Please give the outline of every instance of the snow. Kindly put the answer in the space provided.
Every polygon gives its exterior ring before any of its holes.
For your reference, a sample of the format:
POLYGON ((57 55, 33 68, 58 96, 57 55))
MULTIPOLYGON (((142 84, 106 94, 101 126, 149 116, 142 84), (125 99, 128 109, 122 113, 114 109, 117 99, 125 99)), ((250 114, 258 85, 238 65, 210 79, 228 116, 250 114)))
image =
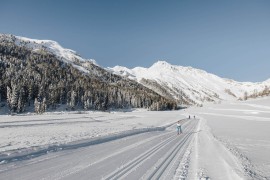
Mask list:
POLYGON ((0 166, 0 179, 17 179, 21 180, 36 179, 86 179, 151 179, 158 179, 154 177, 161 175, 160 179, 172 179, 174 170, 178 165, 179 161, 185 152, 185 147, 188 146, 193 135, 192 131, 196 125, 198 121, 185 121, 183 127, 186 132, 180 135, 176 135, 174 126, 168 127, 169 130, 144 133, 131 136, 100 144, 99 144, 66 150, 46 153, 45 155, 23 161, 6 163, 0 166))
POLYGON ((160 84, 164 87, 171 90, 173 96, 177 95, 181 91, 188 96, 192 100, 199 104, 205 103, 206 98, 210 98, 217 102, 221 100, 229 101, 244 97, 244 93, 247 91, 248 95, 252 94, 256 91, 261 92, 266 86, 270 87, 270 80, 259 83, 243 82, 238 82, 233 80, 225 79, 196 68, 179 66, 170 64, 165 61, 158 61, 148 68, 138 67, 131 69, 125 67, 117 66, 113 68, 107 68, 116 74, 129 77, 130 79, 137 80, 139 83, 143 78, 145 79, 154 80, 160 84), (224 90, 231 90, 229 91, 237 97, 232 96, 224 90))
POLYGON ((198 128, 199 134, 197 137, 198 139, 196 143, 199 143, 197 151, 195 156, 196 158, 195 160, 200 169, 190 170, 190 173, 196 173, 190 176, 195 177, 199 175, 199 178, 204 178, 208 177, 211 179, 243 179, 244 173, 242 168, 241 163, 229 150, 225 148, 223 144, 214 137, 208 129, 203 119, 201 119, 201 125, 199 130, 198 128))
POLYGON ((3 152, 26 148, 33 148, 42 146, 46 146, 58 144, 64 144, 79 140, 97 137, 122 132, 127 130, 131 130, 150 127, 162 126, 176 121, 184 117, 180 116, 178 111, 171 112, 167 111, 163 112, 151 112, 142 110, 131 112, 114 112, 110 113, 106 112, 86 112, 81 114, 63 112, 64 113, 50 113, 42 115, 28 115, 22 116, 20 115, 16 116, 0 115, 0 129, 1 127, 0 136, 2 137, 0 141, 0 152, 3 152))
POLYGON ((191 165, 189 178, 195 177, 204 178, 208 177, 211 179, 269 179, 270 175, 269 171, 270 167, 270 158, 269 154, 270 150, 270 137, 269 133, 270 125, 270 110, 269 112, 270 97, 242 102, 226 103, 215 105, 209 105, 202 108, 190 108, 188 113, 195 113, 201 120, 195 143, 193 145, 191 156, 191 165))
MULTIPOLYGON (((183 110, 175 111, 153 112, 142 110, 136 110, 127 112, 115 111, 110 113, 106 112, 58 112, 41 115, 28 114, 13 116, 4 115, 0 116, 0 151, 1 157, 6 156, 12 156, 15 152, 19 153, 26 149, 31 150, 48 147, 54 145, 65 145, 73 144, 80 141, 84 142, 92 139, 106 137, 112 137, 116 134, 123 134, 123 132, 139 130, 145 128, 163 127, 168 126, 167 131, 138 135, 134 135, 129 138, 117 141, 105 142, 103 146, 116 148, 112 155, 109 151, 103 150, 99 152, 94 151, 100 146, 90 147, 86 149, 78 150, 84 156, 89 153, 88 149, 96 153, 101 153, 96 159, 96 163, 100 163, 102 158, 108 163, 99 165, 110 168, 110 172, 119 171, 116 169, 111 169, 116 161, 121 161, 128 164, 122 166, 127 168, 132 159, 126 159, 126 157, 138 157, 145 156, 150 149, 155 147, 151 139, 155 139, 156 144, 159 136, 170 138, 165 141, 171 142, 172 136, 169 136, 172 131, 175 136, 175 127, 170 125, 180 119, 182 119, 191 115, 192 119, 188 122, 193 122, 194 115, 199 119, 199 123, 195 131, 190 128, 192 136, 190 140, 178 147, 178 151, 171 151, 176 147, 174 143, 169 147, 164 145, 165 149, 160 151, 154 150, 159 154, 172 156, 166 152, 174 152, 175 157, 168 166, 168 170, 162 176, 170 177, 170 179, 241 179, 269 179, 270 175, 269 171, 270 167, 270 138, 269 134, 270 124, 270 97, 253 100, 241 102, 229 102, 218 104, 208 104, 203 107, 193 107, 183 110), (139 138, 138 143, 144 146, 138 148, 140 153, 134 149, 134 144, 126 145, 129 141, 128 140, 139 138), (102 156, 102 152, 109 153, 105 156, 102 156), (148 144, 143 143, 147 141, 152 143, 148 144), (119 155, 122 159, 116 159, 119 155), (117 150, 118 145, 121 149, 117 150), (115 160, 110 161, 111 157, 115 160)), ((66 170, 73 175, 68 178, 73 178, 79 176, 78 172, 82 173, 86 173, 85 177, 94 162, 81 160, 75 163, 83 162, 85 164, 79 164, 72 170, 74 159, 68 166, 72 169, 66 170)), ((149 163, 145 164, 136 159, 139 164, 135 165, 130 172, 131 177, 140 177, 136 171, 148 166, 150 171, 145 174, 150 176, 155 167, 149 167, 149 163)), ((61 162, 69 161, 65 157, 72 152, 67 151, 65 155, 60 152, 55 152, 56 156, 60 157, 61 162)), ((70 175, 57 171, 49 177, 65 177, 70 175)), ((43 158, 40 157, 28 163, 35 163, 51 157, 54 153, 43 158)), ((163 157, 157 161, 156 165, 161 167, 163 160, 167 159, 163 157)), ((53 158, 46 163, 56 163, 53 158)), ((184 126, 184 135, 187 130, 189 126, 184 126)), ((146 161, 150 160, 150 156, 144 160, 146 161)), ((9 167, 7 163, 7 166, 3 165, 4 169, 9 167)), ((42 168, 47 165, 39 164, 42 168)), ((99 170, 105 175, 109 174, 99 170)), ((72 157, 78 157, 75 153, 72 157)), ((26 166, 26 169, 20 172, 28 171, 26 166)), ((95 178, 101 175, 95 174, 95 178)), ((151 154, 153 158, 157 155, 151 154)))
POLYGON ((80 56, 76 51, 69 49, 63 48, 58 42, 50 40, 42 40, 26 38, 27 37, 16 36, 1 34, 0 33, 0 38, 10 39, 15 38, 15 43, 20 46, 25 46, 30 49, 34 51, 39 51, 43 49, 44 49, 53 54, 60 60, 64 62, 72 64, 74 67, 81 71, 85 73, 90 73, 87 69, 88 64, 90 63, 94 64, 98 66, 97 62, 93 59, 85 59, 80 56))
POLYGON ((263 82, 267 83, 270 83, 270 78, 265 81, 263 82))

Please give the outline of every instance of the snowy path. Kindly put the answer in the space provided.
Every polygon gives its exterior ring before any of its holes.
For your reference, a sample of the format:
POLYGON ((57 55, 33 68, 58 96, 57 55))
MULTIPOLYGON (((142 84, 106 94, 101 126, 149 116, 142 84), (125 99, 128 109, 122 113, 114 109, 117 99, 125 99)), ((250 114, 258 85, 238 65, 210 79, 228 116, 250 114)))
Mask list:
POLYGON ((144 133, 123 138, 105 143, 75 149, 65 150, 53 153, 49 153, 43 156, 27 160, 0 165, 0 179, 18 179, 22 180, 35 179, 42 179, 46 180, 53 179, 136 179, 144 178, 142 179, 173 179, 176 171, 178 169, 184 155, 193 138, 199 120, 186 120, 183 126, 184 133, 176 136, 175 127, 169 127, 164 131, 159 131, 144 133))
POLYGON ((189 172, 188 179, 206 179, 208 178, 217 180, 230 179, 234 180, 239 179, 266 180, 270 180, 270 158, 269 154, 270 150, 270 137, 269 133, 270 125, 270 110, 269 112, 270 97, 260 98, 262 99, 251 100, 244 102, 231 102, 212 105, 210 104, 201 108, 190 108, 188 113, 196 113, 196 116, 200 118, 200 122, 198 126, 199 133, 196 133, 194 140, 194 145, 191 150, 189 165, 189 172))

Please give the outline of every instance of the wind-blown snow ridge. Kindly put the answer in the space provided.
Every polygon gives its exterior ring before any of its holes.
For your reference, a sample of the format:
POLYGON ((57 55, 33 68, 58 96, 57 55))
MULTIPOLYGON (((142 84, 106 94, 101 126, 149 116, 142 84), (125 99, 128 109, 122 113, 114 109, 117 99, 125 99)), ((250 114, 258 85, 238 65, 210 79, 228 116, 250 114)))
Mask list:
POLYGON ((127 67, 116 66, 113 68, 107 68, 116 74, 124 76, 137 81, 160 94, 171 94, 172 97, 176 99, 181 103, 186 104, 201 104, 205 102, 218 102, 221 100, 234 100, 244 98, 245 94, 250 95, 261 92, 267 87, 270 87, 270 80, 265 81, 260 83, 244 82, 239 82, 229 79, 222 78, 215 75, 202 70, 190 67, 186 67, 174 65, 172 65, 165 61, 158 61, 148 68, 138 67, 131 69, 125 68, 127 67), (160 90, 157 86, 158 83, 164 89, 160 90))

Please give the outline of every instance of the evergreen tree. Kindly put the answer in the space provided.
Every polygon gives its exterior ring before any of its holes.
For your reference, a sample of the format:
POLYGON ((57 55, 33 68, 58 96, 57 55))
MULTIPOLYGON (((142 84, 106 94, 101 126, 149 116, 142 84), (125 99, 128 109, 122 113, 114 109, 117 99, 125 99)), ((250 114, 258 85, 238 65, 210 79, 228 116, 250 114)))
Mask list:
POLYGON ((36 97, 34 103, 35 111, 38 115, 41 111, 40 110, 40 101, 39 103, 36 97))
POLYGON ((72 110, 76 109, 75 108, 76 102, 76 92, 73 90, 72 89, 71 96, 70 105, 69 105, 72 110))
POLYGON ((46 98, 43 98, 43 100, 41 106, 41 113, 42 113, 46 112, 47 106, 46 102, 46 98))
POLYGON ((11 89, 8 85, 7 88, 7 102, 10 108, 12 107, 11 104, 12 98, 12 94, 11 89))

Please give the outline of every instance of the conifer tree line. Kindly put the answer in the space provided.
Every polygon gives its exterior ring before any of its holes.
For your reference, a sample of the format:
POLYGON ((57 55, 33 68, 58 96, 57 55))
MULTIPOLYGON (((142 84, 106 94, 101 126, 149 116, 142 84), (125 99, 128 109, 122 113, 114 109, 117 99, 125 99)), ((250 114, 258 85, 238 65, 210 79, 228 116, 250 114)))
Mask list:
POLYGON ((150 110, 167 110, 175 109, 176 105, 175 101, 163 97, 151 90, 135 82, 110 73, 102 68, 91 63, 86 64, 90 73, 84 73, 76 68, 71 64, 62 61, 57 57, 43 48, 38 51, 34 51, 26 46, 16 44, 15 38, 11 39, 1 38, 0 45, 0 103, 4 104, 9 107, 10 111, 18 113, 28 111, 31 106, 34 106, 35 112, 42 113, 49 109, 55 109, 61 105, 65 105, 68 110, 84 109, 87 110, 99 110, 104 111, 113 108, 147 108, 150 110))

